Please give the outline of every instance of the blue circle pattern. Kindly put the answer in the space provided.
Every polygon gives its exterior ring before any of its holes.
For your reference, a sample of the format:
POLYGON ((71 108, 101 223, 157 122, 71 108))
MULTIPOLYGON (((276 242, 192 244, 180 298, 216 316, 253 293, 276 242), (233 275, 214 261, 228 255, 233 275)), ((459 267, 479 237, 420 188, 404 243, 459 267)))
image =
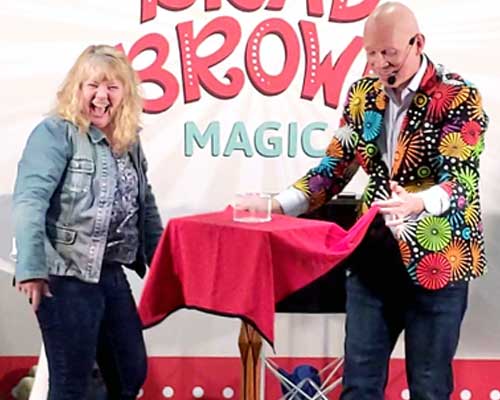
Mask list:
POLYGON ((365 121, 363 131, 363 137, 365 141, 370 141, 377 137, 380 133, 382 128, 382 114, 372 111, 367 111, 365 114, 365 121))

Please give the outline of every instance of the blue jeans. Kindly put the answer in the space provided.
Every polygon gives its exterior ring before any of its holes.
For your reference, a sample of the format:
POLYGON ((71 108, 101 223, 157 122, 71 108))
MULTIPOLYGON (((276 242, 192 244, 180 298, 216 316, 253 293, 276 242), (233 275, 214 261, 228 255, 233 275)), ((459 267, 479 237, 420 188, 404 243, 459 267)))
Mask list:
POLYGON ((453 390, 452 362, 458 343, 461 323, 467 306, 468 282, 461 282, 452 284, 443 289, 434 291, 424 289, 413 284, 401 261, 397 244, 391 236, 378 237, 373 246, 362 245, 352 261, 354 266, 346 281, 347 303, 345 354, 342 400, 383 400, 388 377, 388 366, 391 353, 400 334, 404 329, 406 368, 411 400, 448 400, 453 390))
POLYGON ((106 385, 109 400, 131 400, 135 399, 146 378, 147 368, 147 359, 141 325, 127 279, 121 266, 114 264, 105 264, 102 269, 100 280, 98 284, 87 283, 71 277, 50 276, 49 287, 54 297, 44 297, 37 312, 37 316, 46 350, 49 369, 49 391, 48 400, 84 400, 89 390, 89 385, 94 362, 97 361, 106 385))

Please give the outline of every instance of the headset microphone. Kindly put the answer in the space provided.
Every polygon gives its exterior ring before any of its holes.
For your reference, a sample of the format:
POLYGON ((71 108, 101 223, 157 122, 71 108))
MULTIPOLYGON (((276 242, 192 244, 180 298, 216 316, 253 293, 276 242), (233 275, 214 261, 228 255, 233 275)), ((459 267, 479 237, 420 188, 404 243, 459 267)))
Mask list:
POLYGON ((396 83, 398 73, 404 66, 407 60, 409 53, 409 51, 415 42, 416 38, 416 35, 409 40, 409 46, 410 46, 407 51, 405 57, 403 61, 400 65, 398 69, 393 72, 394 73, 390 75, 387 80, 388 84, 392 86, 396 83))
POLYGON ((393 72, 393 75, 389 76, 387 80, 387 81, 391 86, 395 84, 396 80, 396 76, 399 71, 400 70, 393 72))

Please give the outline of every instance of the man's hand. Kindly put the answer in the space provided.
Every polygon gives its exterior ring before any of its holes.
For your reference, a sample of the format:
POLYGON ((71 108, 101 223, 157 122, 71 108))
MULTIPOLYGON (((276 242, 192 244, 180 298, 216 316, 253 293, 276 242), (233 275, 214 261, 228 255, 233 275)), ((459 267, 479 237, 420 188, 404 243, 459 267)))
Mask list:
POLYGON ((272 198, 271 208, 271 212, 277 214, 284 214, 284 212, 280 203, 274 198, 272 198))
POLYGON ((19 283, 16 284, 17 289, 28 297, 30 303, 31 303, 33 311, 36 312, 37 311, 42 298, 42 296, 52 297, 47 281, 43 279, 35 279, 19 283))
POLYGON ((409 193, 401 186, 391 180, 390 187, 392 192, 391 199, 376 201, 372 205, 380 207, 380 212, 384 215, 389 215, 393 217, 391 221, 386 222, 386 225, 390 227, 396 227, 403 223, 409 216, 420 214, 425 208, 423 200, 418 196, 409 193))

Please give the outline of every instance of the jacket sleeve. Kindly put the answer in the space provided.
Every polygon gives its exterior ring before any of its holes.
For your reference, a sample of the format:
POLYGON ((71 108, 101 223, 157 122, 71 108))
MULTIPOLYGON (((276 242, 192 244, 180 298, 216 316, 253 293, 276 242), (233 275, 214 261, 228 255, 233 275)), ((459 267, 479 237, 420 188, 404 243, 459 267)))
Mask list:
POLYGON ((71 154, 71 145, 67 136, 67 124, 49 117, 36 127, 30 135, 18 165, 17 177, 15 183, 13 205, 16 244, 18 253, 15 275, 18 282, 39 278, 48 279, 48 268, 46 262, 45 246, 46 236, 46 215, 53 194, 62 178, 71 154))
POLYGON ((468 94, 462 104, 455 108, 454 112, 450 112, 439 134, 438 156, 435 161, 438 172, 438 180, 440 187, 446 191, 450 200, 450 210, 463 210, 468 207, 470 216, 479 212, 479 166, 480 156, 484 149, 484 136, 489 120, 482 107, 481 96, 475 87, 465 86, 462 90, 468 94))
POLYGON ((147 177, 147 171, 148 167, 146 158, 143 151, 142 146, 139 142, 139 148, 141 163, 145 178, 145 189, 144 212, 144 241, 145 239, 144 247, 147 263, 150 265, 156 248, 160 240, 163 230, 163 226, 151 185, 147 177))
POLYGON ((323 157, 318 165, 312 168, 301 178, 294 183, 293 187, 306 195, 309 201, 309 211, 316 209, 328 202, 333 196, 341 192, 358 170, 359 165, 355 157, 355 152, 358 141, 358 136, 354 129, 349 110, 349 100, 352 86, 347 96, 344 107, 340 127, 335 131, 323 157))

